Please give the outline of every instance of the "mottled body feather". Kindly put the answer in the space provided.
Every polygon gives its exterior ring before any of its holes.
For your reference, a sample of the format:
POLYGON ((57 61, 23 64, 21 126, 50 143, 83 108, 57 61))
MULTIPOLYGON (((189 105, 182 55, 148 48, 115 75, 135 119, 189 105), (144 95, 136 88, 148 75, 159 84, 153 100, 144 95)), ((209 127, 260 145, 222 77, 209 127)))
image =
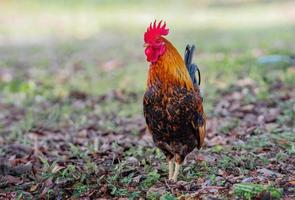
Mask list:
POLYGON ((165 54, 155 63, 151 64, 149 71, 148 86, 144 96, 143 104, 144 108, 144 113, 147 125, 153 137, 155 143, 164 153, 169 160, 175 157, 177 163, 182 163, 186 155, 192 151, 196 147, 200 148, 203 144, 205 135, 205 117, 203 111, 202 101, 198 86, 193 84, 188 71, 183 60, 177 51, 170 42, 163 38, 161 38, 165 43, 167 48, 165 54))
POLYGON ((200 148, 203 140, 200 137, 199 127, 204 126, 204 117, 201 112, 197 112, 198 108, 198 102, 202 102, 194 90, 188 90, 183 87, 172 87, 163 94, 159 88, 161 85, 160 83, 149 88, 144 95, 144 112, 147 124, 152 134, 155 143, 165 154, 169 158, 176 156, 180 163, 182 162, 186 155, 192 151, 196 147, 200 148))

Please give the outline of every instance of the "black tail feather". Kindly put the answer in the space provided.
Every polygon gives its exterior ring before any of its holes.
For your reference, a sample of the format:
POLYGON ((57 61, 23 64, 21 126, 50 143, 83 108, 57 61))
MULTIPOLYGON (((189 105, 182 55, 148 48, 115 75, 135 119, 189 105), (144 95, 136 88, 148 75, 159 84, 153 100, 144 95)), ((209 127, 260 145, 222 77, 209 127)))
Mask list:
POLYGON ((200 85, 201 81, 201 77, 199 69, 197 65, 192 63, 193 54, 194 54, 195 47, 193 44, 190 48, 190 45, 187 45, 185 51, 184 59, 185 63, 185 64, 190 75, 191 79, 193 83, 193 84, 197 84, 200 85), (198 72, 198 84, 197 81, 196 76, 195 74, 197 70, 198 72))

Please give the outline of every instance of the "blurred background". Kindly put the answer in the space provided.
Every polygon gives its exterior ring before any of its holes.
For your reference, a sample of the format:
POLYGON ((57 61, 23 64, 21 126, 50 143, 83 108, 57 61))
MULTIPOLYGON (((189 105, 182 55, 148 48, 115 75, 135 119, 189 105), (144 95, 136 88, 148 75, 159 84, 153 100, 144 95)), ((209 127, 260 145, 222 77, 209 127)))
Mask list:
MULTIPOLYGON (((81 91, 88 94, 104 94, 112 90, 121 89, 143 93, 145 86, 148 65, 145 61, 143 50, 143 35, 149 23, 155 19, 162 19, 166 21, 170 30, 168 39, 174 43, 179 51, 183 54, 186 44, 196 44, 197 48, 195 60, 200 66, 203 78, 203 87, 216 89, 224 87, 238 79, 240 75, 256 77, 257 61, 260 56, 277 54, 287 56, 294 54, 295 42, 295 1, 255 0, 189 0, 184 2, 180 1, 115 1, 93 0, 80 1, 76 0, 51 1, 39 0, 15 1, 11 0, 0 0, 0 80, 1 96, 7 100, 16 103, 27 99, 32 94, 40 100, 53 97, 65 97, 72 91, 81 91)), ((276 62, 289 65, 288 59, 277 58, 276 62)), ((212 98, 213 93, 208 93, 208 99, 212 98)))

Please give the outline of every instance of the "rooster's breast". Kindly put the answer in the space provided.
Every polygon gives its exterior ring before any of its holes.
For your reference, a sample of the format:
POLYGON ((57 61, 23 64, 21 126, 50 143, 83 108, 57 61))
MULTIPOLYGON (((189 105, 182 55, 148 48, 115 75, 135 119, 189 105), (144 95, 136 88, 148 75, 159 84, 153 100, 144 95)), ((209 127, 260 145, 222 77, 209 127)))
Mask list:
POLYGON ((171 86, 171 88, 164 92, 159 88, 153 87, 148 88, 144 96, 144 103, 143 101, 145 119, 151 133, 154 141, 157 146, 164 151, 168 151, 172 154, 178 153, 187 154, 193 150, 197 146, 199 138, 196 127, 197 122, 200 117, 197 111, 197 101, 193 90, 189 90, 183 87, 171 86))

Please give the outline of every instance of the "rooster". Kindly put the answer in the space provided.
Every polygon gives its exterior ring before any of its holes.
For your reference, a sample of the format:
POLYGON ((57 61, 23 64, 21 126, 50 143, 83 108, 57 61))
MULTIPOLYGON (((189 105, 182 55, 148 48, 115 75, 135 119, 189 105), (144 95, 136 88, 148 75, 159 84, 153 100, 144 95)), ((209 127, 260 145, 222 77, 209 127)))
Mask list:
MULTIPOLYGON (((157 25, 156 21, 152 25, 152 22, 144 34, 145 50, 146 59, 150 64, 148 72, 147 87, 143 99, 143 110, 148 129, 152 135, 155 145, 162 150, 167 159, 169 172, 168 176, 170 180, 176 181, 179 173, 180 167, 187 155, 196 147, 200 149, 204 143, 206 124, 204 111, 203 110, 202 99, 195 74, 198 69, 197 66, 191 63, 194 50, 194 46, 191 47, 188 45, 185 52, 185 58, 183 59, 176 49, 164 36, 168 35, 169 31, 166 27, 166 23, 162 24, 161 20, 157 25)), ((200 74, 198 70, 199 78, 198 82, 200 82, 200 74)))

